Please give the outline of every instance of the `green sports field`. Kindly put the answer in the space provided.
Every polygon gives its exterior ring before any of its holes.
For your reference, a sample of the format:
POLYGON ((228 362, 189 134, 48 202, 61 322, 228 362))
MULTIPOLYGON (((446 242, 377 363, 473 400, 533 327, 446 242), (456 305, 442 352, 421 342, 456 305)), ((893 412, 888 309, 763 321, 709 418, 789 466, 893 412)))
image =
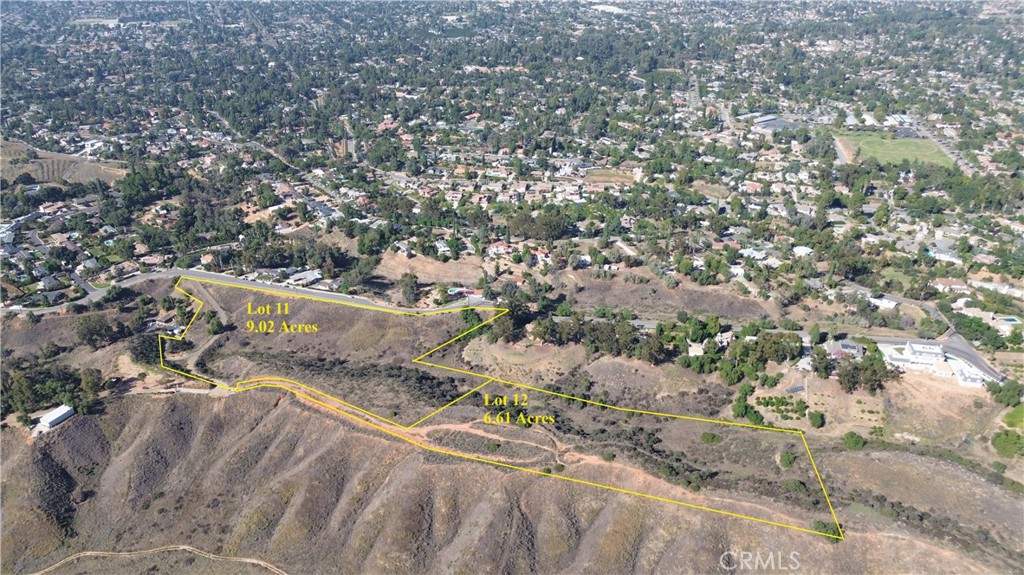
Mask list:
POLYGON ((882 164, 896 164, 905 160, 939 164, 946 166, 952 166, 953 162, 935 143, 928 139, 906 138, 892 139, 883 137, 882 133, 872 132, 846 132, 836 137, 838 143, 844 150, 849 158, 854 158, 858 162, 873 156, 882 164))

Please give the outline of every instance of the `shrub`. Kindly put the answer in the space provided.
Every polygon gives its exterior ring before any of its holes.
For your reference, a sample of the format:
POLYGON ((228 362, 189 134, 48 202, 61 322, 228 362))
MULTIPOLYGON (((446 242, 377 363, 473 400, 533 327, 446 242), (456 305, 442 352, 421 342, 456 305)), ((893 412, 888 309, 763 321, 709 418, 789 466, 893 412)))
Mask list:
POLYGON ((807 493, 808 490, 805 484, 801 481, 794 479, 788 479, 783 482, 783 484, 786 488, 792 491, 799 493, 807 493))
POLYGON ((708 432, 701 433, 701 441, 705 444, 711 445, 721 443, 722 437, 716 434, 708 432))
POLYGON ((1004 430, 994 435, 991 442, 998 454, 1003 457, 1011 458, 1015 455, 1024 455, 1024 437, 1017 432, 1012 430, 1004 430))
POLYGON ((812 411, 808 413, 808 418, 810 423, 812 427, 817 428, 822 428, 825 424, 825 416, 823 412, 817 411, 812 411))
POLYGON ((789 451, 783 451, 780 456, 780 464, 782 468, 786 469, 791 468, 794 463, 796 459, 796 455, 789 451))
POLYGON ((849 431, 843 437, 843 445, 850 449, 861 449, 867 444, 867 440, 855 432, 849 431))
POLYGON ((834 545, 840 541, 841 533, 839 527, 833 523, 828 523, 816 520, 812 524, 812 529, 816 532, 832 536, 830 540, 834 545))

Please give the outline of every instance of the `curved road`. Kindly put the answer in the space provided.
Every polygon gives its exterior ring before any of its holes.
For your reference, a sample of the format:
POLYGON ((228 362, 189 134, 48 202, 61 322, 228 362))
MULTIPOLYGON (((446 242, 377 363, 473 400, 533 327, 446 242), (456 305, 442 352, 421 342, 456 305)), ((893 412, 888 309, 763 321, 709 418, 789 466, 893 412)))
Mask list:
MULTIPOLYGON (((191 269, 175 269, 174 268, 130 276, 112 285, 127 287, 148 280, 164 278, 170 279, 177 277, 204 279, 244 288, 271 289, 287 293, 292 293, 345 303, 392 311, 396 310, 414 313, 456 309, 473 305, 486 305, 493 303, 481 298, 460 300, 435 308, 406 308, 378 303, 366 298, 333 292, 274 283, 242 279, 223 274, 191 269)), ((110 287, 93 290, 81 299, 63 304, 41 308, 26 308, 19 306, 13 306, 4 309, 16 312, 31 312, 37 315, 64 311, 69 304, 87 304, 100 299, 106 295, 110 287)))
MULTIPOLYGON (((381 304, 366 298, 333 292, 237 278, 233 276, 199 270, 168 269, 132 276, 120 281, 116 285, 127 287, 146 280, 163 278, 190 277, 215 281, 244 288, 273 289, 327 300, 385 310, 415 313, 456 309, 473 305, 490 305, 494 303, 483 299, 459 300, 437 308, 414 309, 381 304)), ((925 345, 941 345, 944 352, 963 360, 997 381, 1003 381, 1006 377, 994 369, 970 343, 957 333, 942 340, 865 336, 879 343, 888 344, 904 344, 908 342, 925 345)), ((53 313, 63 311, 68 303, 45 308, 23 308, 16 306, 7 309, 17 312, 31 312, 37 314, 53 313)), ((69 303, 88 303, 102 298, 110 288, 102 288, 89 293, 84 298, 69 303)), ((630 323, 640 329, 653 330, 659 321, 639 319, 630 323)), ((943 316, 930 304, 898 298, 905 303, 922 306, 929 314, 933 313, 944 320, 943 316)), ((563 320, 555 316, 555 322, 563 320)))

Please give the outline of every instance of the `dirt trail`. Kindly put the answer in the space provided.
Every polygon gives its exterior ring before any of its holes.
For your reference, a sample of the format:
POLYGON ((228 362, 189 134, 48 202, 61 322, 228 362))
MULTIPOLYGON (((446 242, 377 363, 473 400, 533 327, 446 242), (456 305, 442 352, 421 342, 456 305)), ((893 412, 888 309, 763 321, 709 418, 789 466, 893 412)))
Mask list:
MULTIPOLYGON (((684 505, 695 505, 727 514, 736 514, 735 509, 741 509, 748 519, 775 524, 798 525, 802 522, 794 516, 780 514, 779 510, 763 504, 740 498, 730 497, 726 491, 717 496, 706 494, 698 494, 664 482, 635 467, 619 462, 608 462, 596 456, 560 450, 555 454, 568 456, 566 462, 584 468, 599 468, 618 478, 613 483, 629 486, 629 490, 613 487, 613 490, 636 494, 649 494, 653 497, 669 501, 675 500, 684 505), (771 520, 754 519, 754 517, 771 517, 771 520), (725 511, 722 504, 726 507, 734 510, 725 511)), ((524 441, 501 437, 470 427, 471 423, 461 424, 443 424, 408 430, 378 421, 371 421, 369 416, 356 412, 331 398, 326 402, 321 402, 322 398, 312 399, 304 392, 297 396, 305 402, 310 399, 320 407, 346 415, 360 426, 382 432, 407 442, 419 448, 459 458, 501 465, 522 466, 524 462, 489 455, 485 457, 478 454, 460 451, 452 448, 435 446, 425 435, 429 430, 448 429, 461 431, 505 441, 516 441, 547 450, 551 449, 524 441)), ((270 385, 294 391, 288 381, 270 385)), ((562 476, 569 480, 590 483, 589 481, 562 476)), ((253 387, 267 386, 266 382, 253 387)))
POLYGON ((187 545, 172 545, 152 549, 129 552, 111 552, 91 551, 76 553, 32 575, 41 575, 53 571, 70 562, 83 557, 131 557, 171 551, 185 551, 209 559, 214 560, 247 563, 262 567, 278 575, 287 575, 286 572, 267 562, 257 559, 251 558, 222 556, 206 552, 187 545))

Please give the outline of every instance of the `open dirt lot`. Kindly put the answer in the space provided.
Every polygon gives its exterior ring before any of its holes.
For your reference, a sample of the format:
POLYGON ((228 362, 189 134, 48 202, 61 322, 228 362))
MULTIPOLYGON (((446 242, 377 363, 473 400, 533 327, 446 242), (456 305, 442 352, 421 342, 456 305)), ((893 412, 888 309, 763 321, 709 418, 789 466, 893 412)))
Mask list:
POLYGON ((451 260, 447 262, 443 262, 424 256, 417 256, 410 258, 387 250, 382 256, 380 263, 374 271, 375 274, 386 278, 392 281, 397 281, 405 272, 414 273, 422 284, 438 284, 470 286, 475 286, 483 271, 483 260, 476 256, 461 256, 459 260, 451 260))
MULTIPOLYGON (((167 357, 187 368, 229 385, 242 380, 277 377, 294 380, 385 417, 411 423, 482 382, 482 378, 461 375, 435 368, 413 365, 412 359, 466 330, 458 312, 419 317, 381 312, 293 297, 185 281, 180 286, 204 302, 204 312, 211 309, 217 312, 229 331, 213 336, 209 335, 205 316, 196 321, 187 335, 194 349, 167 357), (288 307, 286 315, 279 313, 279 305, 288 307), (248 312, 269 309, 266 315, 248 312)), ((446 350, 428 359, 435 363, 465 369, 456 352, 446 350)))
POLYGON ((553 277, 565 287, 561 291, 574 296, 578 303, 576 308, 589 313, 599 307, 614 309, 630 309, 642 317, 653 319, 675 319, 678 309, 701 315, 714 314, 727 319, 748 320, 769 317, 778 317, 779 311, 774 303, 740 296, 728 285, 714 286, 700 286, 682 278, 677 288, 669 288, 645 268, 636 268, 629 270, 620 270, 612 280, 594 280, 588 270, 568 270, 560 272, 553 277), (628 283, 623 278, 627 272, 653 279, 647 284, 628 283), (577 292, 578 287, 584 288, 577 292))

